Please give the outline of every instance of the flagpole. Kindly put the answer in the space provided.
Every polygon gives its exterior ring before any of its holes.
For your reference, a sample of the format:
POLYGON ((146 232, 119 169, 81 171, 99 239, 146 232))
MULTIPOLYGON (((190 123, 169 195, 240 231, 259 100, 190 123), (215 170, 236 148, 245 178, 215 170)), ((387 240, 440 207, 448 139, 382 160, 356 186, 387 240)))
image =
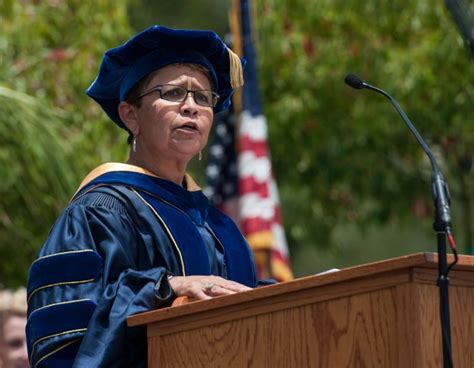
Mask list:
MULTIPOLYGON (((229 24, 231 36, 232 49, 241 57, 243 56, 242 24, 241 15, 241 0, 232 0, 231 9, 229 13, 229 24)), ((235 116, 239 116, 242 110, 242 89, 238 89, 234 94, 232 100, 234 112, 235 116)), ((238 121, 236 127, 236 131, 238 131, 238 121)))

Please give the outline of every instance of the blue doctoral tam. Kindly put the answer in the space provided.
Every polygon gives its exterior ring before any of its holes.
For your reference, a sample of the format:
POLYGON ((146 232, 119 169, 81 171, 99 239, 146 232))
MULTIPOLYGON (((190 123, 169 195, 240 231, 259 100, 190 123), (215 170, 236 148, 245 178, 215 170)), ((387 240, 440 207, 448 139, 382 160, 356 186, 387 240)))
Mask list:
POLYGON ((198 30, 177 30, 155 25, 139 33, 122 45, 105 52, 98 75, 87 91, 88 95, 95 100, 115 123, 122 128, 127 129, 118 114, 118 104, 126 99, 131 89, 141 80, 152 72, 165 66, 177 63, 191 63, 201 65, 210 72, 215 91, 220 95, 219 103, 214 107, 214 111, 218 112, 229 107, 234 89, 243 86, 243 61, 230 49, 225 44, 215 32, 198 30))

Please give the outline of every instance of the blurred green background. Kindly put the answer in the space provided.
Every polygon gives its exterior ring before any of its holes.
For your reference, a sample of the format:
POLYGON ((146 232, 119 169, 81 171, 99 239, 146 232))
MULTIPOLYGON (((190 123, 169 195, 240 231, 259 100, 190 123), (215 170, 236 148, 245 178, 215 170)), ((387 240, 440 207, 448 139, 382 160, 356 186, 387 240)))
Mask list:
MULTIPOLYGON (((474 177, 472 163, 474 152, 474 64, 468 49, 443 1, 423 0, 408 2, 401 0, 255 0, 253 6, 260 81, 275 174, 279 187, 284 221, 294 271, 297 276, 308 275, 333 267, 339 268, 419 251, 436 251, 436 237, 431 227, 433 214, 429 165, 420 148, 388 101, 368 91, 355 91, 344 85, 343 78, 349 71, 359 74, 370 83, 388 90, 400 103, 434 151, 451 189, 454 231, 461 253, 472 253, 474 226, 474 177)), ((127 156, 126 134, 109 121, 100 109, 84 92, 96 75, 103 52, 123 42, 136 32, 154 24, 183 28, 213 29, 222 35, 226 34, 230 0, 169 1, 131 0, 63 1, 1 0, 0 8, 0 285, 14 287, 25 283, 28 268, 52 225, 84 176, 97 165, 105 161, 124 161, 127 156)), ((205 162, 190 168, 201 180, 205 162)), ((474 12, 474 2, 466 1, 466 14, 474 12)))

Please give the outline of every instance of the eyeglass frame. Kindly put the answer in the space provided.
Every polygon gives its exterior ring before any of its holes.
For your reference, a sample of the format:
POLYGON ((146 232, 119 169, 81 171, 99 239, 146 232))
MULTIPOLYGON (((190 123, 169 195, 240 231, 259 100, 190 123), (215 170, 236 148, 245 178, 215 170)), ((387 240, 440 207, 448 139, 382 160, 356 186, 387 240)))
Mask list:
POLYGON ((161 85, 157 85, 146 90, 134 99, 134 103, 135 102, 149 94, 155 92, 159 92, 160 98, 166 101, 180 103, 185 101, 188 97, 189 93, 192 93, 193 100, 197 105, 206 107, 210 107, 214 108, 217 104, 220 98, 219 94, 211 90, 207 90, 203 89, 199 90, 189 90, 181 86, 172 84, 163 84, 161 85), (163 97, 161 90, 165 86, 170 86, 179 88, 186 91, 186 93, 182 100, 174 101, 169 100, 163 97), (216 102, 212 105, 204 105, 198 102, 195 98, 195 92, 210 92, 213 97, 213 101, 216 102))

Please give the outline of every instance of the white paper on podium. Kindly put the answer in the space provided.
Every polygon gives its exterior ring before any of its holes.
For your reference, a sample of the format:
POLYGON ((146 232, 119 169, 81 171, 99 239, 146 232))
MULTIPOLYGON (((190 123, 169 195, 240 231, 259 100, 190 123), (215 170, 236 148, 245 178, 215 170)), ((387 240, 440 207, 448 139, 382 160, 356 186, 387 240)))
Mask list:
POLYGON ((319 273, 316 273, 315 276, 317 276, 331 273, 340 271, 340 269, 336 268, 333 268, 326 270, 319 273))

